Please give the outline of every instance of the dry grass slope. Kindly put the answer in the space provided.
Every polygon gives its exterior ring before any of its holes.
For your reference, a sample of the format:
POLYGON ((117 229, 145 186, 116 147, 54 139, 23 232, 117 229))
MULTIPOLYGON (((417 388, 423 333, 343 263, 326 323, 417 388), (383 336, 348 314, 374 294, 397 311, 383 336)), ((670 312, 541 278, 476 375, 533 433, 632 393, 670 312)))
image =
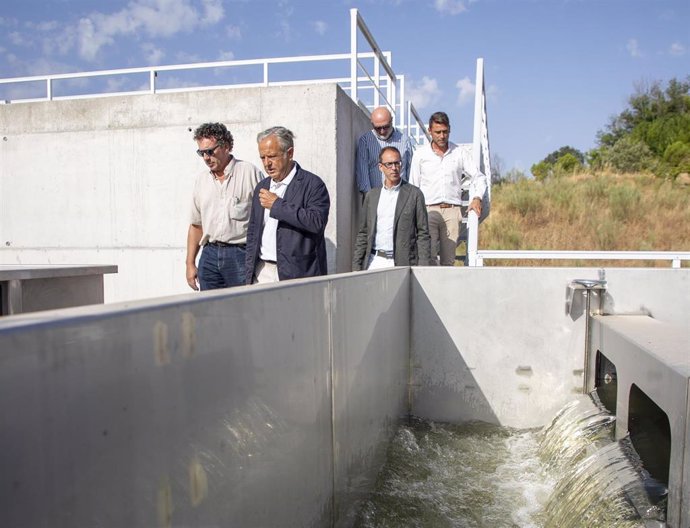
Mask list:
MULTIPOLYGON (((492 190, 492 211, 480 230, 479 248, 484 249, 556 250, 623 250, 690 251, 690 187, 657 178, 651 175, 580 174, 543 181, 523 180, 513 184, 496 185, 492 190)), ((669 262, 618 261, 588 263, 568 261, 489 261, 486 265, 537 265, 652 266, 669 267, 669 262)))

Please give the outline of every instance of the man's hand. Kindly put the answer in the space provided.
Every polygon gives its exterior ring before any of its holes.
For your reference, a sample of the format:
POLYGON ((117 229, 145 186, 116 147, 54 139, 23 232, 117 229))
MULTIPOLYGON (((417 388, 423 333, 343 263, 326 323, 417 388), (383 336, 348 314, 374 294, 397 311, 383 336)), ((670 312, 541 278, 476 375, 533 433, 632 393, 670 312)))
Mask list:
POLYGON ((482 207, 482 202, 480 198, 476 197, 474 198, 473 198, 468 207, 468 214, 470 210, 471 211, 475 211, 478 217, 482 216, 481 215, 482 207))
POLYGON ((260 205, 266 209, 271 209, 274 203, 278 198, 276 194, 271 192, 266 189, 261 189, 259 192, 259 199, 260 205))
POLYGON ((194 290, 197 291, 199 290, 199 287, 197 279, 198 271, 196 265, 192 263, 186 265, 186 277, 188 285, 194 290))

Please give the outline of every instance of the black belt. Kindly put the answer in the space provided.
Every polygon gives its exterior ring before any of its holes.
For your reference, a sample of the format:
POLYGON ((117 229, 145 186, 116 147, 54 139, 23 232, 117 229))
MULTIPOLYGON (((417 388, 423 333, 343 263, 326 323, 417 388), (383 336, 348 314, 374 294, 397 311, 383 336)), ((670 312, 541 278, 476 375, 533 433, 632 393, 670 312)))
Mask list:
POLYGON ((262 259, 261 258, 262 262, 264 262, 275 265, 277 264, 277 262, 273 260, 268 260, 262 259))
POLYGON ((393 259, 394 257, 394 253, 393 251, 373 250, 371 251, 372 255, 388 259, 393 259))
POLYGON ((245 248, 247 244, 240 244, 228 243, 217 241, 213 242, 208 242, 207 245, 218 247, 236 247, 245 248))
POLYGON ((447 208, 460 207, 460 205, 447 203, 441 202, 443 203, 428 204, 428 207, 438 207, 442 209, 447 208))

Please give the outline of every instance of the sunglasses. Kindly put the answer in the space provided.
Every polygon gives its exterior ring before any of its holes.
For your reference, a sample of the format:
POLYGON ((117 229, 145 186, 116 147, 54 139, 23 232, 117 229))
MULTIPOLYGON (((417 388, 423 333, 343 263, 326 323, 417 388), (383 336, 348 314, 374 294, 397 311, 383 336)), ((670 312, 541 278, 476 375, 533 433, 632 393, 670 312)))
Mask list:
POLYGON ((382 165, 387 168, 390 169, 394 167, 398 167, 399 169, 402 165, 402 162, 400 161, 394 161, 392 162, 381 162, 382 165))
POLYGON ((385 124, 387 125, 379 126, 373 126, 374 129, 378 131, 385 131, 390 129, 392 125, 390 124, 385 124))
POLYGON ((218 143, 214 147, 207 149, 200 149, 196 150, 196 152, 199 157, 203 157, 206 156, 211 157, 214 153, 214 151, 222 144, 218 143))

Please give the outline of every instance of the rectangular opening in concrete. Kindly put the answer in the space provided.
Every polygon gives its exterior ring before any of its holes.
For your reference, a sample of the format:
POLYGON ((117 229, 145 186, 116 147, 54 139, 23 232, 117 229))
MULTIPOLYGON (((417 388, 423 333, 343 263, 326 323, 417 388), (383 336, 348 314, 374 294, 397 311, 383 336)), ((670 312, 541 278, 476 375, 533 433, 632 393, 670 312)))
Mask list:
POLYGON ((604 355, 598 350, 596 354, 595 381, 595 387, 597 395, 602 403, 611 414, 615 415, 617 411, 617 397, 618 383, 616 366, 604 355))
POLYGON ((671 432, 668 415, 656 403, 635 384, 632 384, 629 396, 629 414, 628 425, 631 441, 643 461, 645 467, 652 477, 667 487, 669 482, 669 473, 671 446, 671 432))

